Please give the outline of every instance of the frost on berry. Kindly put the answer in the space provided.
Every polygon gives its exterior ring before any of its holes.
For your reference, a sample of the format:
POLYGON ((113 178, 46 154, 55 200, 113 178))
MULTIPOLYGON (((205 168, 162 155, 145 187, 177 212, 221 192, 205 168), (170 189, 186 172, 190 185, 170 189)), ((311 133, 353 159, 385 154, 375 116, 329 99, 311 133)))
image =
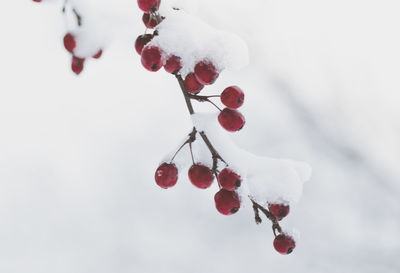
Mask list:
POLYGON ((273 247, 274 245, 275 250, 281 254, 285 254, 283 255, 289 254, 292 252, 296 245, 294 239, 290 236, 286 234, 278 234, 280 235, 276 236, 273 242, 273 247))
POLYGON ((143 48, 152 40, 154 36, 151 34, 145 34, 143 35, 139 35, 136 40, 135 42, 135 46, 136 52, 140 55, 141 55, 143 48))
POLYGON ((163 188, 168 188, 172 187, 177 183, 178 177, 178 171, 175 165, 170 163, 162 163, 157 169, 155 173, 155 180, 157 184, 158 185, 163 188))
POLYGON ((239 187, 240 187, 242 180, 240 176, 232 170, 228 168, 223 168, 218 175, 218 181, 221 187, 226 190, 231 191, 233 191, 239 187))
POLYGON ((231 86, 224 89, 224 90, 221 94, 221 102, 227 107, 232 109, 236 109, 243 105, 244 99, 244 92, 237 86, 231 86))
POLYGON ((268 207, 269 211, 276 217, 279 222, 281 220, 288 215, 290 210, 290 206, 289 205, 281 204, 269 204, 268 207))
POLYGON ((140 9, 146 13, 149 13, 157 11, 159 8, 161 0, 138 0, 138 5, 140 9))
POLYGON ((179 71, 182 67, 181 62, 181 58, 174 55, 171 55, 166 61, 164 65, 164 70, 165 68, 166 72, 173 74, 179 72, 179 71))
POLYGON ((201 164, 195 164, 190 167, 190 168, 188 172, 189 179, 193 185, 201 189, 205 189, 211 186, 212 183, 214 179, 214 176, 210 168, 207 167, 201 164))
POLYGON ((237 193, 233 191, 229 191, 224 189, 222 189, 216 193, 214 197, 216 207, 219 212, 224 215, 230 215, 235 213, 239 210, 240 206, 240 199, 237 193))
POLYGON ((78 75, 81 73, 84 67, 84 63, 85 59, 84 58, 80 58, 75 56, 72 56, 71 68, 74 73, 78 75))
POLYGON ((141 61, 143 66, 148 70, 154 72, 158 71, 162 66, 162 53, 160 49, 158 47, 154 46, 147 46, 142 50, 141 55, 141 61))
POLYGON ((200 92, 203 88, 205 86, 198 82, 194 74, 195 73, 191 73, 187 75, 184 80, 184 84, 188 92, 192 94, 196 94, 200 92))
POLYGON ((214 83, 219 75, 213 63, 209 61, 202 61, 198 63, 197 63, 194 69, 195 76, 199 83, 203 84, 204 85, 209 85, 214 83))
POLYGON ((243 115, 238 111, 233 109, 225 108, 220 113, 218 117, 219 122, 223 128, 230 132, 235 132, 239 130, 243 127, 245 123, 245 119, 243 115))
POLYGON ((69 52, 73 52, 73 51, 76 47, 76 42, 75 37, 70 33, 68 33, 64 36, 63 41, 65 49, 69 52))

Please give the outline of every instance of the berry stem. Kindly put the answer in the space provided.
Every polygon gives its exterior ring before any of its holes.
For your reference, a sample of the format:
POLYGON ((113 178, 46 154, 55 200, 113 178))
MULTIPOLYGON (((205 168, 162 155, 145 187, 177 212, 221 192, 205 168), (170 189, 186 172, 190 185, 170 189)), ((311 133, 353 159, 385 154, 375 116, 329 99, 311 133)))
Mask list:
POLYGON ((181 89, 184 96, 187 107, 190 114, 191 115, 195 114, 194 113, 194 110, 188 94, 189 94, 186 89, 184 82, 180 74, 177 74, 175 75, 179 83, 181 89))
MULTIPOLYGON (((77 24, 80 28, 82 25, 82 17, 76 9, 75 7, 72 7, 72 12, 73 12, 75 16, 77 21, 77 24)), ((64 13, 65 15, 66 9, 67 4, 69 4, 69 0, 64 0, 63 6, 62 9, 62 13, 64 13)))
POLYGON ((171 159, 170 163, 172 163, 172 162, 177 155, 185 145, 189 143, 189 144, 193 143, 196 139, 196 136, 197 132, 195 128, 193 128, 192 132, 188 135, 189 137, 179 148, 175 153, 171 159))
POLYGON ((257 224, 260 223, 261 223, 261 219, 259 216, 259 209, 272 223, 272 229, 275 236, 276 238, 276 231, 277 231, 282 234, 282 230, 275 216, 265 208, 256 202, 249 196, 249 197, 253 204, 253 208, 255 215, 255 220, 257 224), (257 221, 260 220, 259 222, 257 221))

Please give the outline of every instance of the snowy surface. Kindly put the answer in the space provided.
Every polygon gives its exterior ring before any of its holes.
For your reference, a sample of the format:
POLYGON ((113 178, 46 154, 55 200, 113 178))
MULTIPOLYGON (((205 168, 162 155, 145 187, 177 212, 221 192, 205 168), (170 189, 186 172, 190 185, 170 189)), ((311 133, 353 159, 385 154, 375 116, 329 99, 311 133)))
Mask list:
MULTIPOLYGON (((308 164, 291 160, 270 158, 265 156, 258 156, 240 148, 231 140, 231 134, 222 129, 217 120, 217 113, 213 114, 207 113, 197 113, 192 116, 193 123, 197 130, 205 132, 215 148, 221 156, 233 170, 240 174, 246 187, 246 191, 241 192, 241 196, 242 200, 246 199, 248 195, 254 200, 263 205, 270 203, 280 203, 284 202, 292 204, 298 202, 302 193, 303 183, 311 178, 311 168, 308 164)), ((207 157, 211 157, 208 151, 207 157)), ((201 160, 207 160, 207 158, 201 158, 201 160)))
POLYGON ((249 61, 248 50, 246 45, 242 39, 235 34, 213 28, 192 14, 188 13, 184 10, 174 10, 170 8, 161 11, 161 15, 167 17, 157 26, 158 34, 148 45, 157 45, 162 49, 166 56, 175 55, 180 57, 182 65, 181 73, 183 77, 194 71, 194 66, 199 62, 203 60, 211 61, 216 67, 219 72, 225 69, 240 69, 247 65, 249 61))
MULTIPOLYGON (((246 102, 241 109, 247 122, 243 130, 231 136, 234 144, 262 157, 289 158, 309 162, 313 169, 312 179, 304 185, 302 197, 281 224, 290 231, 296 226, 301 235, 295 251, 290 256, 281 256, 273 250, 271 228, 267 225, 255 225, 250 207, 242 208, 235 216, 223 217, 214 209, 213 196, 217 189, 215 184, 208 190, 198 190, 183 176, 174 188, 162 191, 153 181, 154 172, 163 155, 173 150, 191 130, 191 122, 175 79, 163 71, 151 73, 143 69, 133 47, 134 40, 144 30, 135 0, 80 0, 101 14, 106 26, 104 30, 112 33, 107 49, 99 61, 88 62, 84 72, 77 79, 69 69, 70 55, 61 47, 66 25, 56 4, 43 5, 26 1, 9 1, 0 12, 0 26, 2 34, 0 97, 0 272, 11 273, 165 272, 186 273, 222 272, 377 273, 398 273, 400 269, 400 218, 400 177, 399 83, 400 68, 398 0, 255 1, 202 0, 191 12, 217 29, 238 34, 249 45, 250 65, 238 71, 223 71, 214 86, 206 88, 203 93, 217 93, 234 83, 246 91, 246 102)), ((196 103, 195 108, 205 112, 213 108, 196 103)))

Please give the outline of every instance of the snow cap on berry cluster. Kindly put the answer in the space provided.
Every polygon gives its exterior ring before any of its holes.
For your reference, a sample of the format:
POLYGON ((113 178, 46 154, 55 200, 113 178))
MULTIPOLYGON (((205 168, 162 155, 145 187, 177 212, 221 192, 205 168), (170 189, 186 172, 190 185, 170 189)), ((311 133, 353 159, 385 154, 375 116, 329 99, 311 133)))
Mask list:
POLYGON ((157 26, 158 35, 148 44, 159 46, 163 51, 166 58, 171 55, 180 56, 182 65, 181 73, 183 77, 194 70, 194 66, 199 62, 203 60, 211 61, 219 72, 225 69, 239 69, 248 64, 249 60, 247 46, 241 38, 234 34, 218 30, 208 25, 193 15, 188 13, 184 10, 175 10, 172 7, 161 9, 161 14, 166 18, 157 26))
POLYGON ((100 49, 104 49, 110 39, 111 33, 107 24, 102 17, 103 16, 90 11, 89 7, 86 6, 84 2, 75 1, 71 2, 78 12, 85 15, 82 19, 82 25, 78 27, 76 16, 69 5, 67 5, 65 13, 66 32, 71 33, 74 37, 76 41, 76 47, 74 50, 74 55, 80 58, 87 58, 96 54, 100 49))
POLYGON ((259 204, 264 206, 270 203, 295 203, 300 199, 304 182, 310 179, 311 173, 311 168, 307 163, 285 159, 277 159, 268 157, 258 156, 237 147, 233 142, 229 134, 219 126, 217 122, 216 114, 206 113, 197 113, 191 116, 193 123, 198 130, 206 132, 207 136, 211 139, 213 145, 225 161, 230 165, 235 162, 240 162, 240 166, 229 167, 239 172, 243 180, 243 188, 247 192, 241 191, 242 198, 248 195, 259 204))

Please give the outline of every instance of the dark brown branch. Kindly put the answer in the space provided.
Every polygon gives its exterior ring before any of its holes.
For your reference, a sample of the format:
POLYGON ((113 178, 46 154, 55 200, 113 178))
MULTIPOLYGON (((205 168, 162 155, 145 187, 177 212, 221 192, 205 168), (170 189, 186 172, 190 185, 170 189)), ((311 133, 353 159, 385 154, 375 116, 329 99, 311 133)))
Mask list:
POLYGON ((181 89, 184 96, 187 107, 190 114, 191 115, 195 114, 194 113, 194 110, 191 102, 188 93, 184 84, 184 82, 180 74, 177 74, 175 75, 179 83, 181 89))
POLYGON ((259 204, 249 197, 253 204, 253 208, 255 215, 256 223, 258 223, 258 219, 259 220, 261 224, 261 219, 259 216, 259 209, 272 223, 272 229, 275 236, 277 236, 276 231, 277 231, 282 234, 282 230, 276 217, 270 212, 265 208, 259 204))

